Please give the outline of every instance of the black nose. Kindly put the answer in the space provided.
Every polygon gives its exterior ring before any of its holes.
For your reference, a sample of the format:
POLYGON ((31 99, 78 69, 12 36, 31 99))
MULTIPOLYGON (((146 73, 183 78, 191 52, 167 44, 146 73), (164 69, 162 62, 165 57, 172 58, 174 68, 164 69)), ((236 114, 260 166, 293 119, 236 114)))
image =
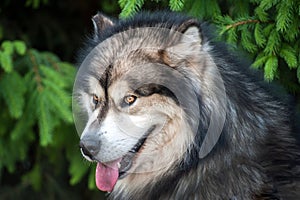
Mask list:
POLYGON ((100 149, 100 143, 99 139, 94 136, 92 136, 86 135, 88 136, 84 136, 80 141, 79 145, 81 149, 83 154, 88 157, 92 160, 94 160, 100 149))

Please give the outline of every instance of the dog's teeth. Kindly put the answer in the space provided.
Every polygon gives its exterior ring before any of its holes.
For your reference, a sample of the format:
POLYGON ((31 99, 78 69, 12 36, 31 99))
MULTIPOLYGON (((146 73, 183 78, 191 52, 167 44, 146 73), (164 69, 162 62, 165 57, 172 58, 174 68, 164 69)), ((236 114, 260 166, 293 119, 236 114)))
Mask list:
POLYGON ((120 169, 121 165, 119 161, 117 164, 118 169, 120 169))

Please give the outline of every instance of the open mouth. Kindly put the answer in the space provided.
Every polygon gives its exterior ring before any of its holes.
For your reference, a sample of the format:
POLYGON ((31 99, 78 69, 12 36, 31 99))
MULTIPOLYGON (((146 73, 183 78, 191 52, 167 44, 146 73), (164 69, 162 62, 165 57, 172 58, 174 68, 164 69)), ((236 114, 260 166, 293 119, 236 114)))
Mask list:
POLYGON ((129 170, 132 166, 133 161, 135 156, 140 150, 141 148, 144 144, 147 138, 150 134, 155 128, 155 126, 152 126, 136 144, 128 153, 121 158, 110 162, 105 163, 97 162, 96 175, 96 184, 99 190, 106 191, 112 191, 118 179, 122 179, 123 178, 127 175, 129 170))
POLYGON ((139 152, 140 148, 142 147, 145 142, 147 138, 148 137, 142 137, 138 142, 125 156, 123 156, 121 161, 120 162, 119 175, 119 179, 121 179, 125 177, 129 169, 131 168, 133 159, 136 153, 139 152))

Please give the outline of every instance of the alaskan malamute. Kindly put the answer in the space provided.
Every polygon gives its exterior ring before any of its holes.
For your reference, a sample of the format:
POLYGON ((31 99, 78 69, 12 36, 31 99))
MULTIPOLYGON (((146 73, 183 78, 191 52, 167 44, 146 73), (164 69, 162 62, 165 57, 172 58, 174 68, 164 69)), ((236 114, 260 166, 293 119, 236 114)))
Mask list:
POLYGON ((83 156, 90 161, 97 162, 96 175, 96 185, 100 190, 110 192, 108 199, 180 199, 221 200, 258 199, 277 199, 300 200, 300 148, 295 137, 296 133, 293 110, 287 107, 283 99, 272 94, 271 89, 251 72, 248 65, 231 55, 223 44, 217 44, 209 33, 209 26, 195 19, 174 13, 162 13, 142 13, 126 20, 113 20, 99 13, 93 17, 95 33, 88 43, 86 50, 81 52, 82 60, 74 86, 73 108, 77 129, 80 134, 80 146, 83 156))

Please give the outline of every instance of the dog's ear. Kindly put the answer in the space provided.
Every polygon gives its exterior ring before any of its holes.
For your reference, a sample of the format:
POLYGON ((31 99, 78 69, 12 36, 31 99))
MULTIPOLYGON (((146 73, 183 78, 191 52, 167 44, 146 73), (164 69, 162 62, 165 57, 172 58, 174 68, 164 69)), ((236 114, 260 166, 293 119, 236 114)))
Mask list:
POLYGON ((189 26, 182 26, 178 28, 180 29, 176 29, 177 33, 175 34, 178 36, 178 40, 176 42, 166 49, 169 53, 168 55, 173 58, 168 58, 172 61, 175 62, 174 65, 179 62, 183 60, 189 60, 192 58, 198 58, 201 53, 202 49, 202 39, 200 30, 199 26, 192 24, 189 26))
POLYGON ((103 14, 99 12, 97 14, 92 17, 92 20, 94 28, 94 37, 97 38, 99 34, 101 34, 102 31, 109 27, 113 26, 114 25, 114 21, 115 20, 111 19, 103 14))
POLYGON ((184 22, 176 28, 176 32, 177 31, 183 34, 181 40, 181 42, 186 43, 192 43, 196 42, 199 44, 201 44, 202 40, 201 35, 201 31, 199 27, 199 22, 194 19, 191 19, 184 22))
POLYGON ((189 27, 184 31, 182 36, 180 42, 185 43, 192 45, 201 45, 202 41, 202 40, 199 28, 196 26, 191 26, 189 27))

